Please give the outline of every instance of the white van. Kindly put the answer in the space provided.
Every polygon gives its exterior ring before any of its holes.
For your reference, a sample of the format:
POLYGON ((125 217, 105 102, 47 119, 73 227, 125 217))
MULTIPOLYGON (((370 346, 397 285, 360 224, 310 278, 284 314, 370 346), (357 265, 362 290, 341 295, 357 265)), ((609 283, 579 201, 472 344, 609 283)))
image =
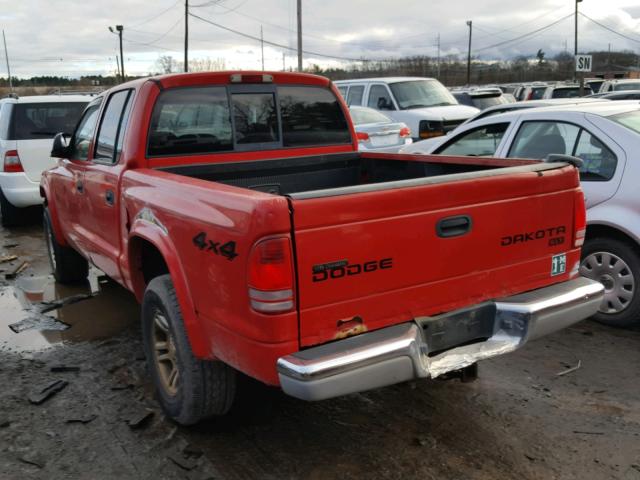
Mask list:
POLYGON ((42 96, 8 97, 0 100, 0 208, 3 226, 12 226, 18 224, 22 214, 19 209, 43 203, 39 191, 40 178, 43 171, 56 165, 56 160, 50 157, 53 137, 60 132, 71 133, 91 97, 84 95, 47 95, 42 96))
POLYGON ((385 77, 377 78, 350 80, 343 80, 334 82, 349 106, 365 106, 382 111, 396 122, 403 122, 410 128, 412 137, 415 141, 443 135, 452 130, 469 118, 480 111, 476 108, 459 104, 450 92, 440 82, 433 78, 411 77, 385 77))

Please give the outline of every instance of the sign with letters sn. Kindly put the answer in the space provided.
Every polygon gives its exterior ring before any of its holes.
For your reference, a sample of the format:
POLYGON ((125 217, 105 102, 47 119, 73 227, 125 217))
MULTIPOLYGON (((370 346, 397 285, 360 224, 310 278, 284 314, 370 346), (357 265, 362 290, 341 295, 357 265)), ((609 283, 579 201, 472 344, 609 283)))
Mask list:
POLYGON ((592 72, 592 55, 575 55, 576 67, 576 72, 592 72))

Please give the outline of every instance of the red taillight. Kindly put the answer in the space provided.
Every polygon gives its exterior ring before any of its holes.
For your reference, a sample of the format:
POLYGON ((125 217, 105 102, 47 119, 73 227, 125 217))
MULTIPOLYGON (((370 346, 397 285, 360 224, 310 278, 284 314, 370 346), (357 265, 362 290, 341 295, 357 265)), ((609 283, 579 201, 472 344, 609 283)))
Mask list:
POLYGON ((369 140, 369 136, 368 133, 364 132, 356 132, 356 137, 358 140, 359 141, 365 141, 369 140))
POLYGON ((580 247, 583 245, 586 233, 586 208, 584 195, 582 191, 578 191, 575 195, 574 210, 574 247, 580 247))
POLYGON ((527 96, 526 100, 532 100, 533 94, 533 89, 532 92, 531 90, 527 96))
POLYGON ((5 153, 4 160, 4 172, 8 172, 12 173, 23 172, 23 167, 20 160, 17 150, 10 150, 5 153))
POLYGON ((281 313, 294 309, 292 254, 290 239, 286 237, 278 237, 260 241, 253 247, 249 261, 248 283, 250 303, 253 309, 263 313, 281 313))
POLYGON ((403 138, 412 136, 411 135, 411 131, 408 127, 404 127, 400 130, 399 135, 399 136, 403 138))

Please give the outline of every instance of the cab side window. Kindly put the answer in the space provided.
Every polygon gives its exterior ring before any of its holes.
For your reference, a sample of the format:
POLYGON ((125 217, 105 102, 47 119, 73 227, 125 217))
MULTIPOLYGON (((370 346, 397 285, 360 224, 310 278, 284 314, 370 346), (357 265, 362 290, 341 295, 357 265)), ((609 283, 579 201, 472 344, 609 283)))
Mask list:
POLYGON ((444 145, 433 153, 439 154, 457 156, 493 156, 497 149, 509 125, 508 123, 501 123, 482 126, 463 133, 449 141, 444 145))
POLYGON ((364 92, 364 85, 351 85, 348 91, 347 98, 347 102, 348 106, 354 105, 358 106, 362 105, 363 96, 364 92))
POLYGON ((132 95, 132 90, 123 90, 115 93, 110 96, 99 128, 96 145, 94 159, 102 163, 109 163, 114 164, 118 162, 120 153, 122 148, 123 138, 129 113, 132 95))
POLYGON ((383 85, 372 85, 370 89, 369 94, 367 106, 371 108, 382 110, 394 110, 393 105, 391 97, 387 88, 383 85))
POLYGON ((93 138, 97 122, 100 103, 96 103, 89 106, 84 112, 73 136, 70 147, 71 147, 71 158, 79 160, 88 160, 89 148, 93 138))

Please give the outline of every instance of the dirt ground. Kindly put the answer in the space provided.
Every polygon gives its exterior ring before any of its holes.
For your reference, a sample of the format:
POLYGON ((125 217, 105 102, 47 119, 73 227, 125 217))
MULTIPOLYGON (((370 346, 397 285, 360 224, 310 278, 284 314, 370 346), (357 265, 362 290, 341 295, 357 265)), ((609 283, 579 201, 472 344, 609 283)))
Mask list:
POLYGON ((17 259, 0 263, 0 333, 0 479, 8 479, 342 479, 609 479, 640 480, 640 332, 607 328, 588 321, 531 344, 516 353, 482 363, 477 382, 419 381, 318 403, 301 402, 247 381, 243 386, 243 401, 229 416, 189 428, 178 427, 161 414, 146 375, 139 335, 138 306, 130 293, 93 272, 90 284, 75 288, 57 286, 48 273, 45 247, 37 220, 30 226, 0 232, 0 256, 17 255, 17 259), (46 312, 53 300, 71 297, 80 301, 46 312), (13 281, 3 279, 25 261, 29 264, 13 281), (43 400, 47 389, 58 392, 43 400), (557 375, 579 364, 581 368, 557 375))

